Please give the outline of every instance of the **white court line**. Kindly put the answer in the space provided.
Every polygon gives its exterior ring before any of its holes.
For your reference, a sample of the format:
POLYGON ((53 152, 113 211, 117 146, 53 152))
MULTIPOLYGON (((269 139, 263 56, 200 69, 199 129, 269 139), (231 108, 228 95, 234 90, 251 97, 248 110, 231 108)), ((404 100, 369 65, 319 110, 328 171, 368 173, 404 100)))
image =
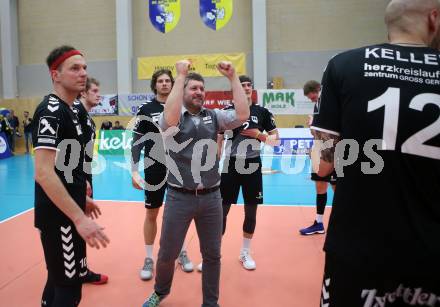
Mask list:
POLYGON ((32 210, 34 210, 34 208, 29 208, 31 209, 28 209, 24 211, 10 217, 0 221, 0 225, 1 224, 12 219, 24 214, 32 210))
MULTIPOLYGON (((294 204, 290 205, 286 204, 285 205, 281 204, 269 205, 263 204, 259 204, 259 206, 270 207, 313 207, 316 205, 298 205, 294 204)), ((133 203, 138 203, 142 204, 145 202, 141 201, 123 200, 99 200, 95 199, 95 201, 104 202, 118 202, 133 203)), ((0 221, 0 225, 1 224, 26 213, 34 209, 35 208, 31 208, 24 211, 5 219, 0 221)), ((331 205, 326 205, 326 207, 331 207, 331 205)), ((236 205, 243 206, 243 204, 242 204, 238 204, 236 205)))
MULTIPOLYGON (((272 205, 264 204, 260 204, 257 206, 274 207, 315 207, 315 205, 305 205, 289 204, 278 204, 272 205)), ((100 200, 94 199, 95 201, 110 202, 119 202, 138 203, 144 203, 144 201, 138 201, 112 200, 100 200)), ((245 204, 235 204, 241 206, 245 204)), ((326 207, 331 207, 331 205, 326 205, 326 207)))

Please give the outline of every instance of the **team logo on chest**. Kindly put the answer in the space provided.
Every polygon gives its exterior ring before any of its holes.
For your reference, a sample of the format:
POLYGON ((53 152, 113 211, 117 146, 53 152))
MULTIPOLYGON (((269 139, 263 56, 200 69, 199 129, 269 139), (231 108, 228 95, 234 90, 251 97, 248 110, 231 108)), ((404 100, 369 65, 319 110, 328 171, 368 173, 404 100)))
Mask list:
POLYGON ((208 115, 208 116, 202 118, 204 124, 208 124, 212 123, 212 117, 208 115))
POLYGON ((251 121, 257 124, 258 124, 258 117, 257 116, 253 116, 252 114, 251 119, 251 121))
POLYGON ((158 123, 159 121, 160 116, 161 112, 157 112, 155 113, 151 113, 151 116, 154 123, 158 123))
POLYGON ((57 137, 58 123, 56 118, 51 116, 43 116, 45 117, 41 117, 39 123, 38 136, 41 136, 55 138, 57 137))

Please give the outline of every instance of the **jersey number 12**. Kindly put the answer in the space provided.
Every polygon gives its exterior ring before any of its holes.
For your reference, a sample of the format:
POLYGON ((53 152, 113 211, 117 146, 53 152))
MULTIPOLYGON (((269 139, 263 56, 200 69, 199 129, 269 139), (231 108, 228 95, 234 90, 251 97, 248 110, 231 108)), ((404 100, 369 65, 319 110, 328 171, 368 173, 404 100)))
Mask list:
MULTIPOLYGON (((400 89, 398 88, 390 87, 380 96, 368 102, 368 112, 374 111, 384 106, 385 107, 383 131, 384 149, 387 150, 395 150, 398 126, 400 99, 400 89)), ((428 126, 409 137, 401 146, 401 152, 436 159, 440 159, 440 147, 423 144, 427 141, 435 137, 440 131, 440 116, 437 120, 428 126)), ((415 96, 409 103, 409 108, 419 111, 423 111, 424 106, 430 103, 434 104, 440 108, 440 95, 431 93, 424 93, 415 96)))

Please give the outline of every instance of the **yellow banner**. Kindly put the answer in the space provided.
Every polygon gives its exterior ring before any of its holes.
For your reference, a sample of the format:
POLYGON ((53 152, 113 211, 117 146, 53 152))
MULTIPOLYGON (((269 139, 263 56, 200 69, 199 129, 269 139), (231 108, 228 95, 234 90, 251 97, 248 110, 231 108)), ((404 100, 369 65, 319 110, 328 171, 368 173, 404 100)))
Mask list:
POLYGON ((194 55, 161 56, 155 57, 142 57, 138 58, 138 79, 142 80, 145 79, 151 79, 152 74, 157 70, 162 69, 168 69, 172 71, 174 76, 176 75, 175 70, 175 63, 180 60, 185 59, 190 59, 192 62, 192 70, 200 74, 205 77, 212 77, 223 76, 217 71, 216 64, 221 61, 228 61, 232 62, 238 75, 246 74, 246 58, 245 53, 232 53, 230 54, 216 54, 194 55))

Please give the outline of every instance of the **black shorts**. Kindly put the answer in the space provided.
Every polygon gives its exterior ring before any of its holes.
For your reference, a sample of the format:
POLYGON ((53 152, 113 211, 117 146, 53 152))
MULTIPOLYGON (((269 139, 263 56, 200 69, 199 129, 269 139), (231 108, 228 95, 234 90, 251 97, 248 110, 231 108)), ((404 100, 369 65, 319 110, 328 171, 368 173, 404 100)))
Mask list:
POLYGON ((40 235, 44 253, 48 273, 51 277, 56 285, 69 286, 82 284, 84 276, 87 276, 86 242, 81 238, 73 224, 67 223, 64 225, 60 225, 46 228, 40 231, 40 235))
POLYGON ((228 205, 237 203, 240 187, 242 188, 242 192, 245 205, 257 205, 263 203, 263 191, 262 174, 261 170, 262 166, 261 157, 245 159, 244 164, 245 169, 249 168, 249 164, 258 164, 257 170, 249 174, 241 174, 237 171, 235 166, 237 158, 231 157, 229 160, 228 171, 221 174, 221 182, 220 186, 223 203, 228 205))
POLYGON ((311 180, 314 181, 320 181, 329 183, 333 185, 337 184, 336 183, 337 177, 336 172, 334 169, 333 171, 330 175, 323 177, 317 175, 316 173, 312 172, 311 175, 311 180))
POLYGON ((145 190, 145 208, 149 209, 153 209, 158 208, 162 206, 167 185, 166 180, 166 173, 149 173, 145 175, 145 180, 150 187, 147 186, 145 190))
POLYGON ((401 273, 385 273, 381 270, 377 270, 376 273, 360 268, 354 268, 346 263, 339 261, 326 253, 326 260, 323 284, 321 292, 321 306, 334 307, 392 306, 392 307, 403 306, 439 306, 440 302, 440 276, 432 274, 432 276, 418 276, 401 273), (428 302, 436 302, 431 304, 428 302))

